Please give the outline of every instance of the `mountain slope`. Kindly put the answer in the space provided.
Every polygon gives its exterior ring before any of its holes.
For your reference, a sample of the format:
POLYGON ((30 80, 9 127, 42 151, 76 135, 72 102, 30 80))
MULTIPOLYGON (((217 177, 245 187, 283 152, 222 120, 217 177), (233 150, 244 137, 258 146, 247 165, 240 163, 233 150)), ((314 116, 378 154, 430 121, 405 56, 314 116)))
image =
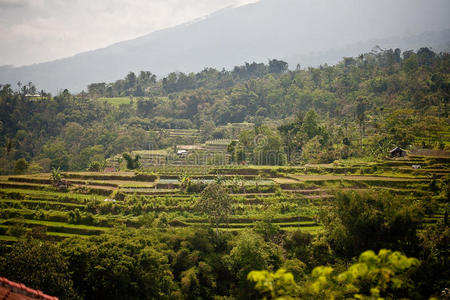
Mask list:
MULTIPOLYGON (((291 64, 299 63, 304 66, 328 61, 327 51, 340 55, 339 49, 344 49, 350 45, 360 52, 367 51, 367 41, 380 41, 394 37, 405 37, 428 31, 440 31, 450 28, 450 23, 447 17, 450 13, 450 6, 447 0, 400 0, 396 1, 342 0, 327 1, 307 0, 261 0, 260 2, 237 8, 231 8, 220 11, 204 19, 150 34, 137 39, 118 43, 105 48, 83 53, 64 59, 17 68, 4 67, 0 68, 0 83, 8 82, 14 84, 18 81, 26 82, 31 81, 41 88, 54 92, 58 89, 68 88, 72 91, 82 91, 88 83, 112 81, 123 77, 128 71, 148 70, 160 76, 172 71, 197 71, 205 67, 228 68, 246 61, 265 61, 269 58, 287 58, 291 64)), ((450 39, 448 30, 436 35, 434 44, 447 46, 450 39)), ((413 47, 429 46, 429 42, 416 38, 416 42, 404 43, 413 47)), ((402 46, 400 41, 398 47, 402 46)))

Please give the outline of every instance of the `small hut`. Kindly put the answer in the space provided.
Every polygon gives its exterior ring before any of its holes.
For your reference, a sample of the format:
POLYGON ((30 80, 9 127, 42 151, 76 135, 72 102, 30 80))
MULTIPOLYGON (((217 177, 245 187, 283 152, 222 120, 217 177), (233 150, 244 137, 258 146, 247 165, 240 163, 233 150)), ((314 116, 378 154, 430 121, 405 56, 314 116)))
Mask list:
POLYGON ((406 152, 405 150, 399 147, 397 147, 393 149, 390 152, 390 156, 393 157, 405 157, 407 153, 406 152))
POLYGON ((183 157, 187 156, 188 152, 187 150, 178 150, 177 152, 177 156, 179 157, 183 157))

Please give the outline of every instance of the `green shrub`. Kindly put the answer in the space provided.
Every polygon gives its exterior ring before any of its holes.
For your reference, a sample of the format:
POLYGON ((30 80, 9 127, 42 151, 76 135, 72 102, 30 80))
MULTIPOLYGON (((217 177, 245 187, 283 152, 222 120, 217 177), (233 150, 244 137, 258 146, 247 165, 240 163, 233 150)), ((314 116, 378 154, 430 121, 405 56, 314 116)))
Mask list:
POLYGON ((102 172, 104 170, 105 166, 105 164, 101 162, 97 161, 94 161, 89 164, 88 171, 95 172, 102 172))
POLYGON ((24 174, 27 170, 29 166, 29 163, 23 158, 16 160, 14 164, 14 173, 17 174, 24 174))
POLYGON ((295 282, 293 274, 281 269, 274 273, 267 271, 253 271, 248 274, 248 280, 255 282, 255 288, 264 299, 381 299, 385 298, 392 299, 402 298, 414 287, 411 277, 411 271, 417 268, 420 263, 416 258, 409 258, 399 252, 382 249, 378 254, 370 250, 362 253, 359 257, 358 261, 343 272, 339 273, 330 266, 321 266, 314 268, 310 275, 306 276, 306 280, 298 283, 295 282))
POLYGON ((327 233, 327 239, 331 247, 338 255, 342 255, 349 258, 366 249, 372 249, 377 250, 383 248, 388 248, 405 251, 414 249, 417 245, 417 231, 422 223, 423 215, 423 211, 420 204, 407 198, 396 196, 386 192, 375 193, 373 192, 340 192, 336 194, 334 201, 323 207, 321 211, 321 221, 324 225, 327 233))

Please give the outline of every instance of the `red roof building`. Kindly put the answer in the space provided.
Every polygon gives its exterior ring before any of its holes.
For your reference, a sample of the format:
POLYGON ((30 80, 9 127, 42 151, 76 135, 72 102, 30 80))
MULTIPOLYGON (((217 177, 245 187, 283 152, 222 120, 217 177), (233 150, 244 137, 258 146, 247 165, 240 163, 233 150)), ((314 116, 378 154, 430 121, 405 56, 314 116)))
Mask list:
POLYGON ((58 298, 44 294, 42 291, 32 289, 27 287, 23 284, 13 282, 3 277, 0 277, 0 300, 34 300, 38 299, 45 300, 58 300, 58 298))

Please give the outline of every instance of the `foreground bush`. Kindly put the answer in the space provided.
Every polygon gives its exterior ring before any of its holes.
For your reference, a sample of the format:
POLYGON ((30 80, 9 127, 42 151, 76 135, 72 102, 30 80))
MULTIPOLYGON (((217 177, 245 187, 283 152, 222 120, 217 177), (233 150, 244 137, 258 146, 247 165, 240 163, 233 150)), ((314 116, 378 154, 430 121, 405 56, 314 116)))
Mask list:
POLYGON ((328 266, 320 266, 315 268, 305 281, 296 283, 292 274, 281 269, 274 273, 267 271, 253 271, 248 274, 248 279, 256 283, 254 288, 260 292, 262 299, 386 299, 409 298, 412 286, 412 281, 410 277, 415 268, 420 264, 416 258, 409 258, 399 252, 383 249, 377 254, 370 250, 361 254, 357 262, 343 272, 339 273, 333 268, 328 266))

